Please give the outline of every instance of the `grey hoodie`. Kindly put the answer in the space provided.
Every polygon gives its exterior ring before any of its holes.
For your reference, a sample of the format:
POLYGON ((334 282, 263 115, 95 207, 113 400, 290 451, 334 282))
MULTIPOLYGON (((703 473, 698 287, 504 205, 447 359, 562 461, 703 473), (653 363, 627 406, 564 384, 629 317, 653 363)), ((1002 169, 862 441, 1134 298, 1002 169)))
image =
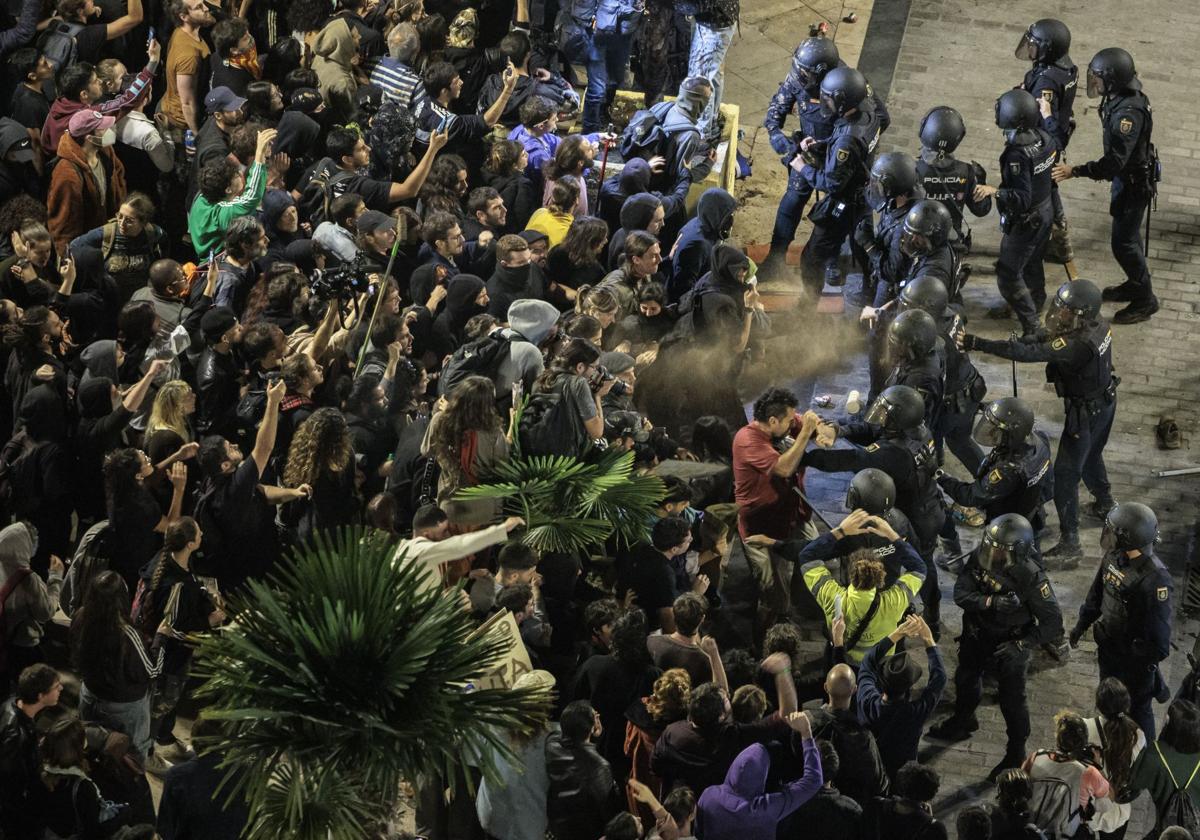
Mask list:
MULTIPOLYGON (((45 584, 37 573, 30 573, 12 592, 4 606, 3 632, 7 633, 11 644, 22 647, 33 647, 39 643, 43 634, 43 625, 51 619, 57 609, 63 582, 62 571, 51 571, 45 584)), ((0 530, 0 585, 21 568, 27 569, 35 550, 33 529, 25 523, 17 523, 0 530)))
POLYGON ((510 390, 514 382, 519 381, 523 384, 525 394, 531 393, 534 382, 544 369, 544 361, 539 347, 552 332, 559 318, 559 311, 547 301, 525 299, 514 301, 508 309, 509 328, 503 331, 504 336, 511 340, 510 356, 502 362, 497 372, 496 391, 500 393, 510 390))

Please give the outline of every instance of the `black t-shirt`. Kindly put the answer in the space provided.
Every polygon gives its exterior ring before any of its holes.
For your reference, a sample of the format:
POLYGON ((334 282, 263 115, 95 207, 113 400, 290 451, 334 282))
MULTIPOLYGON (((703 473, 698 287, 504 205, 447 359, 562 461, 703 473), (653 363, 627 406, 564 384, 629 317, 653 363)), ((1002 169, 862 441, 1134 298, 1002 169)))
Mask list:
POLYGON ((116 569, 125 579, 132 592, 135 588, 140 569, 161 549, 162 537, 154 530, 163 517, 163 512, 148 490, 141 488, 131 498, 109 509, 109 520, 115 529, 117 542, 121 547, 114 564, 116 569))
POLYGON ((660 627, 658 610, 672 607, 678 593, 675 584, 675 576, 666 558, 651 546, 645 544, 635 551, 617 584, 618 597, 631 588, 636 594, 636 605, 646 613, 648 621, 648 630, 652 631, 660 627))
POLYGON ((76 62, 84 61, 94 63, 98 62, 102 57, 101 52, 107 40, 107 24, 103 23, 87 25, 76 35, 76 62))
POLYGON ((223 477, 214 492, 214 514, 221 530, 224 547, 230 556, 223 558, 221 584, 223 590, 228 590, 246 578, 260 576, 270 569, 278 548, 275 532, 274 517, 275 511, 258 489, 261 478, 257 465, 253 458, 247 456, 231 475, 223 477))
POLYGON ((44 125, 49 114, 51 104, 44 93, 32 90, 23 84, 19 84, 14 91, 12 99, 11 117, 25 127, 41 130, 44 125))
MULTIPOLYGON (((360 196, 367 208, 381 212, 389 213, 393 205, 390 199, 391 182, 374 179, 366 175, 357 173, 349 177, 337 180, 332 186, 331 192, 335 198, 348 193, 354 193, 360 196)), ((307 186, 312 177, 321 167, 323 159, 317 161, 301 178, 297 188, 302 192, 307 186)), ((327 180, 337 171, 332 167, 326 167, 324 173, 327 180)))
POLYGON ((229 87, 236 95, 244 97, 249 83, 255 80, 254 76, 248 71, 242 68, 229 65, 214 52, 209 56, 211 75, 210 91, 221 86, 229 87))

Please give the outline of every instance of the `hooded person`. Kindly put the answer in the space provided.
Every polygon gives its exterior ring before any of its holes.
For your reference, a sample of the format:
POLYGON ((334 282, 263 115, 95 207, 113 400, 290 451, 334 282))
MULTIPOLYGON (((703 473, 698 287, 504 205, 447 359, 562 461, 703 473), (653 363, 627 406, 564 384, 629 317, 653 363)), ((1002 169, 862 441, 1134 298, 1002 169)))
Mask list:
POLYGON ((621 226, 619 216, 626 200, 633 195, 647 192, 651 176, 650 164, 642 158, 631 158, 624 166, 620 172, 606 179, 601 186, 599 196, 599 216, 613 231, 621 226))
POLYGON ((70 550, 71 515, 74 509, 73 498, 75 490, 75 464, 67 436, 67 408, 64 397, 54 382, 31 387, 23 398, 18 415, 18 426, 26 433, 28 453, 15 464, 10 474, 14 514, 33 525, 38 535, 38 545, 34 559, 35 568, 44 569, 51 553, 64 558, 70 550))
POLYGON ((729 192, 719 188, 710 188, 702 194, 697 204, 697 215, 684 225, 675 244, 671 278, 668 284, 668 296, 671 302, 676 302, 710 269, 713 249, 731 234, 737 201, 729 192))
POLYGON ((301 111, 288 109, 283 112, 276 127, 277 134, 272 146, 272 154, 287 154, 292 163, 284 177, 284 184, 289 188, 296 187, 302 174, 316 158, 315 151, 324 147, 323 139, 319 141, 322 134, 322 127, 318 121, 301 111))
POLYGON ((117 356, 117 344, 115 340, 104 339, 91 342, 85 346, 79 357, 85 367, 80 381, 80 388, 94 378, 106 378, 114 382, 118 381, 119 371, 117 356))
POLYGON ((105 268, 103 255, 99 249, 85 246, 78 246, 71 249, 71 257, 74 262, 76 274, 75 289, 67 298, 65 317, 69 320, 72 342, 85 346, 96 339, 114 336, 120 307, 118 290, 114 281, 105 268))
POLYGON ((358 35, 344 18, 334 18, 318 34, 314 47, 313 70, 317 73, 321 96, 330 113, 330 119, 337 124, 349 123, 355 119, 357 86, 352 61, 357 53, 358 45, 358 35))
POLYGON ((294 242, 305 238, 299 228, 299 220, 295 200, 289 191, 278 189, 268 189, 264 194, 259 215, 268 238, 268 249, 262 260, 265 268, 278 261, 285 260, 288 247, 294 242))
MULTIPOLYGON (((529 253, 527 247, 509 250, 510 240, 509 236, 504 236, 497 244, 497 258, 496 267, 487 283, 489 301, 488 312, 500 320, 506 318, 509 308, 513 302, 523 299, 543 299, 546 293, 544 275, 541 268, 530 259, 521 265, 511 264, 519 261, 514 255, 529 253), (513 258, 509 259, 505 254, 509 254, 513 258)), ((512 235, 517 241, 521 238, 512 235)))
POLYGON ((473 8, 466 8, 459 11, 450 22, 447 31, 447 45, 443 52, 444 60, 453 65, 462 81, 462 88, 451 107, 454 112, 460 114, 473 114, 488 73, 488 63, 483 50, 476 42, 479 27, 477 11, 473 8))
POLYGON ((33 558, 40 541, 40 535, 29 522, 17 522, 0 530, 0 579, 7 581, 18 575, 13 581, 14 587, 5 602, 4 622, 7 639, 9 666, 14 678, 25 667, 43 659, 39 649, 44 625, 51 620, 58 606, 64 575, 62 567, 51 569, 44 582, 42 576, 33 572, 33 558))
POLYGON ((711 81, 704 77, 689 77, 680 84, 676 101, 665 104, 661 118, 662 127, 669 139, 665 146, 656 152, 667 160, 664 167, 651 178, 650 189, 665 195, 685 195, 690 184, 703 181, 711 171, 712 163, 706 156, 708 148, 698 129, 698 123, 712 95, 711 81))
POLYGON ((708 840, 774 840, 778 823, 818 793, 824 781, 818 748, 810 734, 802 739, 804 767, 802 778, 783 784, 780 792, 766 793, 766 787, 772 761, 767 748, 761 744, 751 744, 735 758, 727 773, 723 784, 708 787, 698 800, 695 826, 697 835, 708 840))
POLYGON ((76 508, 80 518, 91 521, 103 519, 105 514, 104 480, 102 471, 103 459, 107 453, 123 445, 123 433, 149 388, 142 389, 140 398, 134 392, 138 388, 131 389, 131 396, 138 401, 131 410, 122 400, 113 380, 106 376, 93 376, 80 384, 76 397, 78 412, 75 437, 78 457, 76 491, 76 508))
POLYGON ((509 392, 515 382, 521 382, 526 394, 531 394, 534 382, 544 369, 543 347, 547 346, 556 335, 559 310, 549 303, 541 300, 516 300, 507 311, 508 327, 502 330, 502 335, 511 342, 508 357, 501 362, 496 375, 496 390, 497 394, 509 392))
MULTIPOLYGON (((663 208, 663 217, 658 219, 658 227, 661 231, 665 210, 664 202, 655 194, 643 191, 632 194, 624 199, 619 211, 618 220, 619 227, 614 228, 611 222, 609 229, 613 231, 610 241, 607 255, 609 269, 615 269, 620 265, 628 232, 636 230, 650 231, 660 208, 663 208)), ((635 159, 631 163, 641 161, 635 159)), ((652 231, 657 235, 658 231, 652 231)))
POLYGON ((476 315, 486 313, 488 300, 486 286, 481 278, 469 274, 458 274, 448 282, 445 303, 432 325, 431 348, 439 359, 451 354, 465 342, 464 330, 468 321, 476 315))

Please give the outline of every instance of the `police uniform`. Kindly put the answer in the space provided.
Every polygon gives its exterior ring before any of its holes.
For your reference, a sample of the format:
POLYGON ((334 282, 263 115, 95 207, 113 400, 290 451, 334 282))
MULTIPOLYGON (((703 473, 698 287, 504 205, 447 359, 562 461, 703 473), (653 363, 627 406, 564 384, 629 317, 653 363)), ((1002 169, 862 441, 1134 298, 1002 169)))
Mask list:
POLYGON ((1120 380, 1113 373, 1111 350, 1111 329, 1103 318, 1093 324, 1060 336, 1030 343, 1017 340, 999 341, 970 336, 963 337, 967 347, 1021 362, 1045 362, 1047 381, 1053 383, 1057 394, 1064 399, 1065 415, 1063 432, 1054 462, 1054 499, 1062 534, 1077 542, 1079 512, 1078 485, 1081 478, 1100 506, 1111 507, 1112 495, 1103 457, 1116 409, 1116 387, 1120 380))
POLYGON ((938 423, 934 430, 939 447, 946 446, 971 474, 975 474, 984 458, 983 451, 972 435, 972 427, 980 402, 986 394, 986 383, 965 351, 959 350, 953 336, 965 327, 962 316, 951 310, 939 323, 943 341, 941 349, 944 361, 945 377, 942 408, 938 423))
MULTIPOLYGON (((811 290, 819 292, 823 285, 823 275, 820 270, 828 259, 839 254, 843 243, 858 223, 868 212, 864 194, 874 153, 886 124, 868 85, 867 96, 853 114, 838 118, 829 139, 824 143, 824 160, 821 169, 806 163, 800 175, 816 189, 826 194, 815 204, 810 214, 814 226, 801 261, 802 280, 811 290)), ((865 255, 856 243, 851 244, 860 265, 866 262, 865 255)))
POLYGON ((969 228, 964 232, 964 208, 978 217, 989 215, 993 199, 989 196, 978 202, 973 197, 975 187, 986 183, 986 174, 981 165, 975 162, 961 161, 948 154, 940 155, 933 150, 923 149, 917 160, 918 181, 926 193, 926 197, 941 202, 950 213, 957 241, 955 245, 965 253, 970 251, 971 235, 969 228))
POLYGON ((996 267, 998 289, 1019 319, 1026 333, 1037 329, 1039 312, 1046 299, 1044 272, 1041 259, 1053 220, 1051 201, 1051 170, 1059 156, 1058 142, 1044 129, 1036 128, 1028 131, 1020 131, 1006 146, 1000 157, 1001 183, 995 197, 1001 217, 1002 238, 996 267))
POLYGON ((1154 740, 1155 730, 1151 701, 1165 686, 1157 665, 1169 655, 1172 620, 1172 577, 1160 559, 1148 552, 1130 559, 1123 550, 1106 552, 1080 611, 1078 622, 1072 635, 1077 636, 1094 624, 1094 636, 1097 643, 1100 679, 1112 676, 1121 680, 1129 690, 1131 698, 1131 715, 1142 728, 1148 741, 1154 740))
POLYGON ((963 611, 963 631, 959 644, 958 664, 954 677, 956 691, 954 718, 960 721, 971 721, 982 697, 982 678, 985 670, 992 669, 997 677, 1000 709, 1006 725, 1009 754, 1022 754, 1031 728, 1025 689, 1026 672, 1032 649, 1060 638, 1062 634, 1062 615, 1054 592, 1044 572, 1029 558, 996 572, 983 570, 974 553, 955 582, 954 600, 963 611), (998 600, 1007 593, 1015 593, 1020 603, 1012 609, 998 600), (1010 642, 1019 643, 1007 648, 1004 656, 996 653, 1010 642))
MULTIPOLYGON (((1051 63, 1035 63, 1025 75, 1022 87, 1036 99, 1048 102, 1051 114, 1045 125, 1058 141, 1060 150, 1064 155, 1075 128, 1073 105, 1077 90, 1077 68, 1069 56, 1065 55, 1051 63)), ((1054 220, 1059 221, 1065 217, 1057 184, 1052 184, 1051 196, 1054 220)))
POLYGON ((1072 167, 1072 174, 1098 180, 1112 180, 1110 214, 1113 218, 1111 244, 1114 257, 1125 273, 1130 295, 1126 298, 1134 303, 1156 303, 1141 238, 1141 226, 1156 190, 1157 166, 1151 144, 1153 122, 1149 99, 1142 93, 1140 80, 1134 79, 1125 90, 1104 99, 1099 109, 1103 135, 1104 154, 1100 159, 1072 167))
POLYGON ((1036 532, 1042 525, 1041 504, 1051 478, 1051 457, 1049 441, 1045 433, 1036 430, 1030 439, 1032 446, 1025 446, 1018 452, 1007 451, 1001 446, 994 447, 982 461, 975 472, 975 481, 965 482, 948 475, 937 477, 937 482, 950 498, 961 505, 983 509, 986 521, 990 521, 1003 514, 1014 513, 1021 515, 1031 522, 1036 532))
MULTIPOLYGON (((911 387, 922 396, 925 406, 924 422, 928 429, 934 429, 939 424, 945 390, 945 372, 943 355, 936 348, 924 357, 916 360, 904 360, 895 365, 886 377, 880 391, 892 386, 901 385, 911 387)), ((871 393, 868 403, 873 402, 877 394, 871 393)))

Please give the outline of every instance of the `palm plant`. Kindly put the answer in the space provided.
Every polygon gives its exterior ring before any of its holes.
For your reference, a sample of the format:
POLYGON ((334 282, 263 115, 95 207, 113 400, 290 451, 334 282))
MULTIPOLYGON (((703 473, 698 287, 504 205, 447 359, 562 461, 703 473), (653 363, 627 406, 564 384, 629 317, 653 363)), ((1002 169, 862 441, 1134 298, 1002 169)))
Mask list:
POLYGON ((514 731, 528 732, 545 721, 550 699, 542 691, 469 688, 469 684, 502 660, 509 644, 495 636, 471 637, 474 624, 461 605, 458 593, 427 586, 421 565, 395 553, 381 532, 352 527, 321 536, 300 550, 266 582, 252 582, 230 601, 236 623, 200 641, 196 671, 205 681, 198 695, 209 704, 204 716, 222 721, 221 734, 205 746, 220 754, 231 794, 245 797, 251 809, 247 837, 298 840, 350 840, 381 836, 380 829, 395 813, 403 780, 416 781, 430 773, 454 779, 472 756, 492 776, 496 757, 511 757, 507 736, 514 731))
POLYGON ((456 497, 466 499, 491 498, 503 500, 504 514, 522 516, 528 527, 520 539, 541 552, 580 552, 598 548, 611 536, 615 535, 619 544, 629 546, 647 539, 656 506, 665 494, 664 484, 657 476, 633 473, 633 452, 607 450, 585 460, 568 456, 523 456, 519 453, 486 469, 479 484, 459 491, 456 497))

